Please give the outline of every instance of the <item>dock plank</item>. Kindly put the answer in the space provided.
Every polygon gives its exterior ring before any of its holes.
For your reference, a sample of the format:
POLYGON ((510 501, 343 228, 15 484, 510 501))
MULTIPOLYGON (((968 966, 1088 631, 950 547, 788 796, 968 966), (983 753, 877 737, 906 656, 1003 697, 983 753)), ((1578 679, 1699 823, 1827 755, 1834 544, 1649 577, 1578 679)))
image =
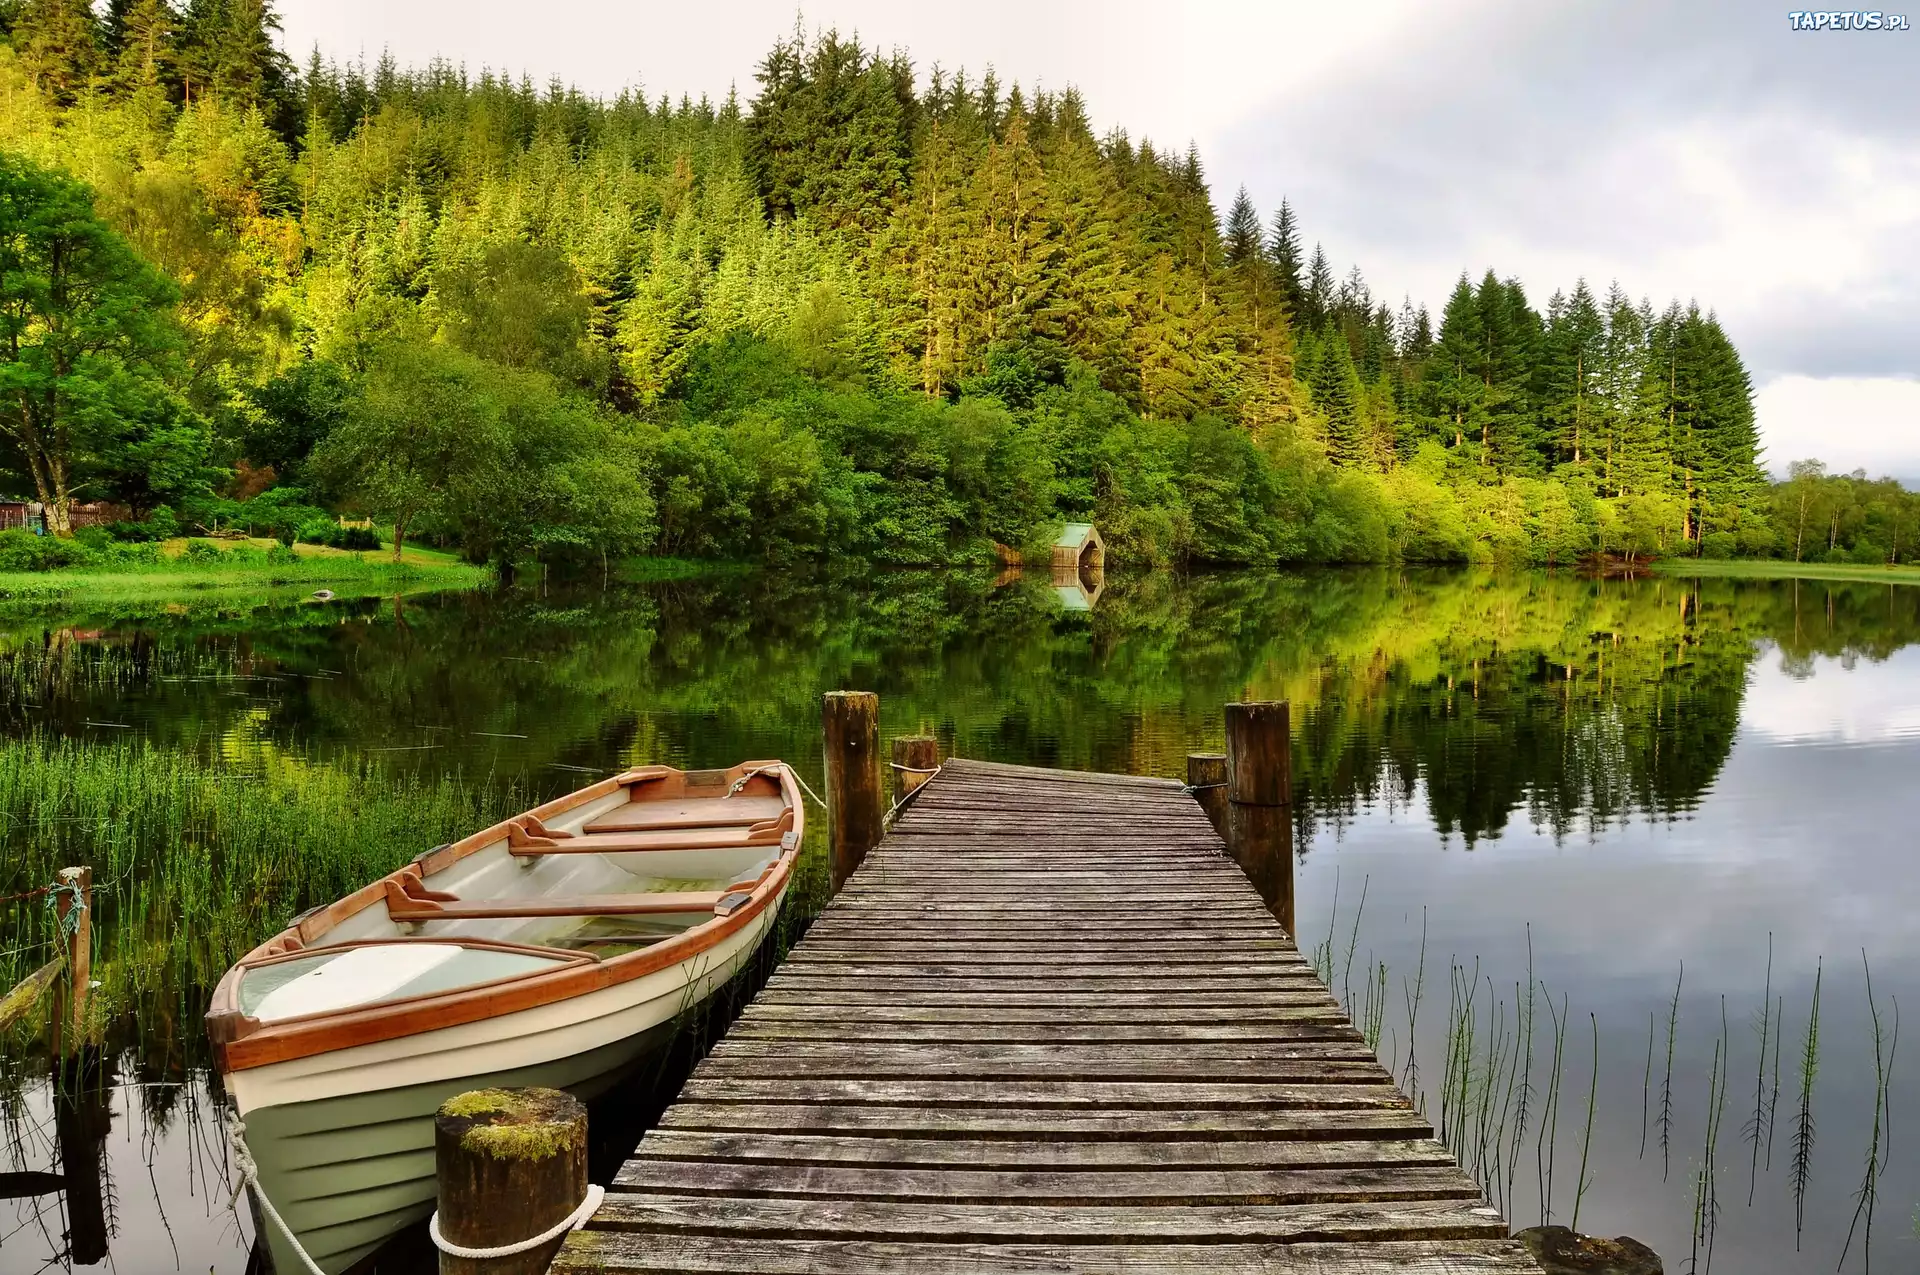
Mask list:
POLYGON ((1200 806, 1175 782, 952 761, 933 777, 704 1061, 619 1172, 589 1227, 570 1236, 551 1269, 558 1275, 1254 1275, 1541 1275, 1385 1068, 1223 848, 1200 806))

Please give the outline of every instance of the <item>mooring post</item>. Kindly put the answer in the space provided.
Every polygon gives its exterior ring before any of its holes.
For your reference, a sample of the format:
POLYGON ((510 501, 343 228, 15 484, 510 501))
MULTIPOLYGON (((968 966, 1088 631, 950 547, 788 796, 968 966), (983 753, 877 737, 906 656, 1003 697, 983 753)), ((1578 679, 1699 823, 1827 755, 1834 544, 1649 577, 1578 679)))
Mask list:
POLYGON ((56 905, 65 961, 66 983, 57 1007, 55 1033, 59 1053, 82 1049, 86 1043, 86 1017, 91 979, 91 867, 83 866, 61 869, 57 875, 58 891, 56 905))
MULTIPOLYGON (((446 1244, 470 1250, 513 1247, 558 1225, 581 1207, 588 1190, 586 1110, 578 1100, 560 1090, 538 1089, 480 1090, 452 1097, 439 1108, 434 1126, 438 1201, 437 1233, 446 1244)), ((565 1233, 538 1247, 509 1256, 478 1259, 455 1256, 440 1246, 439 1275, 543 1275, 565 1238, 565 1233)))
POLYGON ((1215 830, 1224 840, 1228 834, 1226 781, 1227 777, 1227 756, 1223 753, 1194 753, 1187 756, 1187 785, 1193 797, 1206 814, 1215 830))
POLYGON ((892 742, 892 760, 896 801, 903 800, 926 782, 939 764, 938 740, 933 735, 897 736, 892 742))
POLYGON ((1292 844, 1289 709, 1285 702, 1251 702, 1226 705, 1225 714, 1227 750, 1226 783, 1228 832, 1225 839, 1231 852, 1289 936, 1296 936, 1292 844))
POLYGON ((834 691, 824 696, 823 720, 829 830, 833 888, 836 893, 882 837, 885 805, 879 739, 877 694, 863 691, 834 691))

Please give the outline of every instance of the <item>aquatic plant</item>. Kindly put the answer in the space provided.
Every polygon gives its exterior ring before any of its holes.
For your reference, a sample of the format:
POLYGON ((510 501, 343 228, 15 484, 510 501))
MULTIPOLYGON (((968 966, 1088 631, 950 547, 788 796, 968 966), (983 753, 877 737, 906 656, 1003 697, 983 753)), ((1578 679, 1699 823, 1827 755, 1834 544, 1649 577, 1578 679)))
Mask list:
POLYGON ((1766 1079, 1766 1065, 1772 1018, 1771 972, 1773 960, 1773 940, 1769 931, 1766 977, 1757 1029, 1758 1037, 1754 1108, 1752 1116, 1743 1127, 1742 1136, 1751 1146, 1748 1206, 1752 1204, 1757 1183, 1762 1143, 1772 1122, 1772 1116, 1767 1102, 1766 1079))
POLYGON ((1578 1232, 1581 1201, 1592 1184, 1588 1172, 1588 1166, 1592 1133, 1595 1115, 1599 1069, 1598 1058, 1599 1052, 1597 1016, 1590 1011, 1590 1021, 1592 1032, 1592 1052, 1589 1094, 1579 1173, 1576 1182, 1576 1200, 1569 1228, 1578 1232))
POLYGON ((1893 1019, 1890 1036, 1884 1025, 1872 985, 1870 967, 1864 948, 1862 956, 1875 1074, 1875 1087, 1870 1136, 1862 1182, 1855 1194, 1856 1208, 1848 1229, 1839 1264, 1844 1265, 1856 1231, 1864 1222, 1862 1241, 1864 1270, 1870 1271, 1872 1227, 1880 1177, 1884 1174, 1883 1135, 1890 1130, 1890 1075, 1898 1041, 1898 1004, 1893 1000, 1893 1019))
POLYGON ((1792 1184, 1795 1208, 1796 1252, 1800 1246, 1804 1225, 1804 1210, 1806 1191, 1810 1181, 1812 1157, 1816 1136, 1812 1104, 1819 1063, 1819 1021, 1823 968, 1823 962, 1817 961, 1816 974, 1800 1060, 1800 1091, 1793 1139, 1792 1184))
POLYGON ((1661 1092, 1660 1112, 1658 1122, 1663 1165, 1663 1182, 1667 1178, 1670 1168, 1670 1150, 1673 1119, 1673 1100, 1672 1077, 1681 989, 1684 979, 1684 960, 1680 966, 1670 1007, 1666 1038, 1666 1061, 1661 1092))

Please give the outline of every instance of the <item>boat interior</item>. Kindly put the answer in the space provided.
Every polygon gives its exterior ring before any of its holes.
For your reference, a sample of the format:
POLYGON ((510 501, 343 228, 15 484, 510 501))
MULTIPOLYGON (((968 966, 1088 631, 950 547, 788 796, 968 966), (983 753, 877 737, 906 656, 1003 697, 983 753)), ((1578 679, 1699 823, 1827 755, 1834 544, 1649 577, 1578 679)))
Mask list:
POLYGON ((682 771, 660 766, 636 769, 535 809, 452 845, 437 847, 350 897, 310 913, 240 963, 233 1009, 260 1025, 404 1000, 604 961, 644 950, 741 909, 768 882, 798 850, 802 827, 797 785, 780 762, 754 762, 723 771, 682 771))

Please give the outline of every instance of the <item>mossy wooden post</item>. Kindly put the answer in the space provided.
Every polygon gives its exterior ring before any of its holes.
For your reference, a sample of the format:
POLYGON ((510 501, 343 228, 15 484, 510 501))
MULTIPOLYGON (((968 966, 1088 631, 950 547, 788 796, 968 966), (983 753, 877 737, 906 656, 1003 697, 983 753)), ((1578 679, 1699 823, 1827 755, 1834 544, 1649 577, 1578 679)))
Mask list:
POLYGON ((1216 832, 1224 839, 1228 835, 1226 782, 1227 776, 1227 759, 1225 754, 1195 753, 1187 756, 1187 784, 1195 800, 1207 815, 1216 832))
POLYGON ((86 1045, 86 1018, 91 979, 91 867, 63 868, 58 874, 57 914, 60 932, 63 936, 66 978, 57 1005, 54 1030, 58 1054, 78 1050, 86 1045))
POLYGON ((934 736, 899 736, 892 741, 892 760, 896 800, 902 800, 915 791, 931 777, 928 773, 939 766, 938 741, 934 736))
MULTIPOLYGON (((441 1106, 434 1123, 440 1235, 448 1242, 469 1249, 511 1247, 559 1224, 580 1206, 587 1193, 587 1115, 579 1100, 556 1089, 480 1090, 453 1097, 441 1106)), ((533 1250, 503 1258, 472 1260, 439 1253, 439 1275, 542 1275, 565 1239, 564 1235, 533 1250)))
POLYGON ((1296 936, 1292 843, 1289 708, 1284 701, 1227 704, 1225 711, 1227 750, 1228 848, 1289 936, 1296 936))
POLYGON ((885 802, 879 741, 877 694, 863 691, 838 691, 825 694, 823 708, 828 814, 833 889, 837 891, 883 835, 885 802))

